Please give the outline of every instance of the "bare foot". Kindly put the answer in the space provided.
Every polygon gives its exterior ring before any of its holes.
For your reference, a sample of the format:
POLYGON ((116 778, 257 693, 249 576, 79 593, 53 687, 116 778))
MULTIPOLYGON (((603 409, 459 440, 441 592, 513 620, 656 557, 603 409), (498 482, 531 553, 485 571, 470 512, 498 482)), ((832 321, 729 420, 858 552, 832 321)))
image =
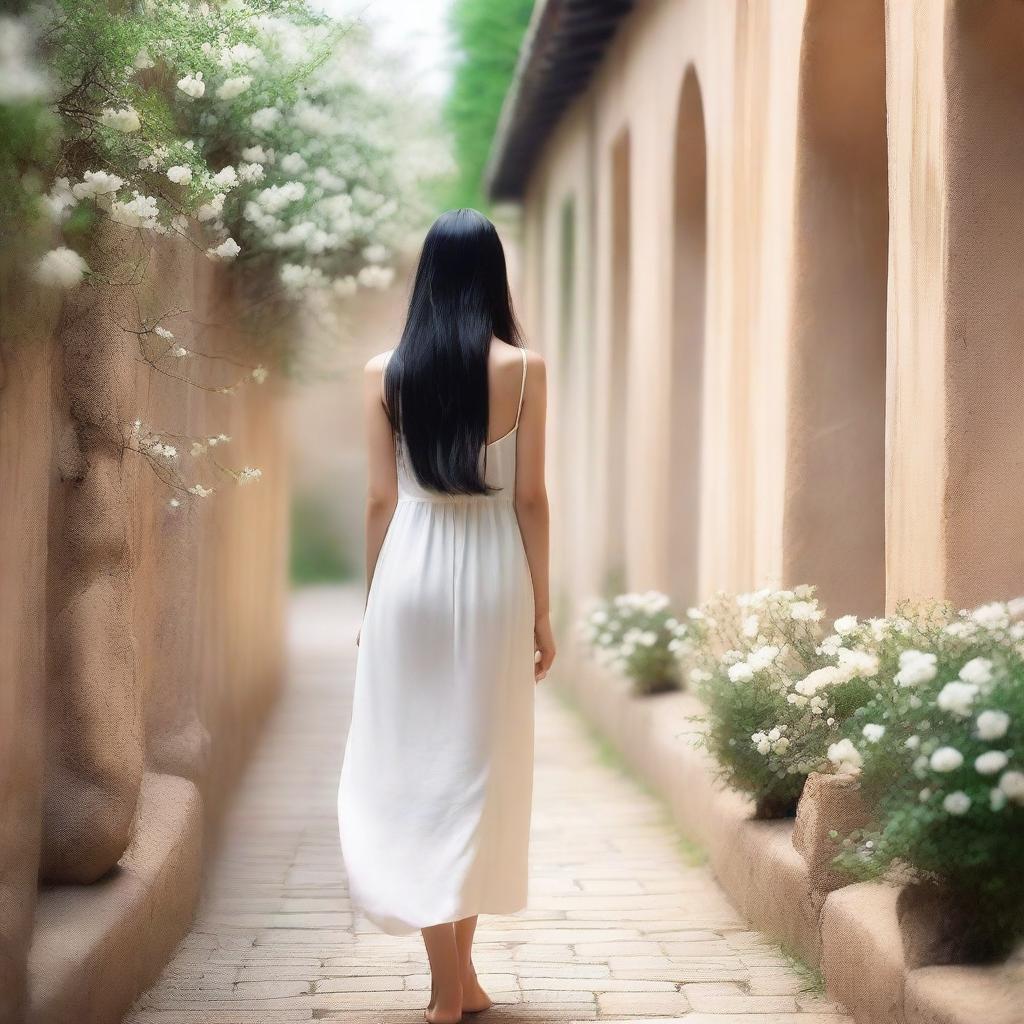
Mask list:
POLYGON ((491 1007, 494 1003, 481 985, 474 970, 463 982, 463 991, 462 1008, 464 1013, 475 1013, 483 1011, 491 1007))
POLYGON ((424 1013, 424 1019, 430 1024, 457 1024, 462 1018, 462 994, 460 990, 445 997, 440 995, 432 989, 431 1001, 424 1013))

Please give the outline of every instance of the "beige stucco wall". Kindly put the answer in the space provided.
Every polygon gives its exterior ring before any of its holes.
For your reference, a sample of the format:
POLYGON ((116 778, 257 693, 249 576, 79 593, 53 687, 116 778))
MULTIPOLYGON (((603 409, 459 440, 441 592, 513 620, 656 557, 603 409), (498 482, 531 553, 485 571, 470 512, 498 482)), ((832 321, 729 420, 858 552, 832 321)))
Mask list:
MULTIPOLYGON (((287 482, 276 384, 227 396, 179 382, 141 362, 132 328, 140 316, 187 310, 168 324, 191 350, 256 362, 238 334, 239 310, 229 282, 208 261, 172 244, 149 250, 128 233, 100 240, 89 265, 118 282, 149 260, 140 307, 124 284, 83 286, 64 297, 37 289, 18 272, 16 258, 3 267, 0 402, 0 716, 0 1019, 7 1021, 114 1021, 162 963, 185 928, 200 881, 199 849, 209 841, 247 750, 282 681, 282 634, 287 534, 287 482), (119 436, 136 417, 152 427, 185 435, 229 434, 233 438, 225 464, 259 466, 265 475, 257 486, 219 488, 215 497, 168 506, 172 494, 142 459, 120 447, 119 436)), ((187 444, 179 442, 184 471, 189 472, 187 444)), ((202 366, 195 378, 211 383, 202 366)))
POLYGON ((679 589, 670 559, 676 526, 670 480, 682 465, 699 506, 698 584, 684 601, 721 589, 813 581, 834 611, 878 612, 905 597, 948 596, 963 604, 1024 590, 1019 554, 1020 525, 1014 514, 1022 462, 1021 363, 1014 332, 1019 231, 1005 229, 1020 209, 1020 77, 1009 55, 1021 32, 1018 4, 855 0, 841 7, 824 0, 663 0, 641 4, 625 19, 588 88, 562 117, 532 171, 525 196, 523 305, 533 344, 547 353, 552 384, 551 487, 555 511, 555 574, 565 612, 606 585, 617 545, 608 535, 607 495, 625 489, 624 587, 679 589), (689 69, 700 87, 706 146, 706 277, 699 433, 673 438, 673 403, 692 398, 673 375, 676 297, 676 131, 681 90, 689 69), (614 148, 626 135, 629 152, 629 259, 615 246, 614 148), (567 331, 559 302, 565 276, 561 225, 565 203, 576 204, 574 317, 567 331), (617 381, 612 352, 626 333, 626 415, 610 415, 617 381), (624 267, 628 268, 628 328, 614 327, 624 267), (699 474, 685 468, 684 445, 699 447, 699 474), (617 470, 613 438, 626 436, 626 465, 617 470))

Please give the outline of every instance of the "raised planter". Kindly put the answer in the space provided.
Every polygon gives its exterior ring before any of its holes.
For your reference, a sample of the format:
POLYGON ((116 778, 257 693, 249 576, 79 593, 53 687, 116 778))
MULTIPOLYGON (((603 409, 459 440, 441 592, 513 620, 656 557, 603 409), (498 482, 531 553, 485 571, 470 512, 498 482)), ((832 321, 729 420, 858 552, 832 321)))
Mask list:
POLYGON ((854 781, 812 775, 795 819, 754 820, 754 803, 720 785, 707 754, 694 743, 702 710, 696 698, 686 692, 642 698, 632 696, 628 684, 587 661, 570 655, 563 662, 555 684, 614 745, 632 770, 665 799, 680 830, 707 851, 712 869, 730 900, 752 925, 821 969, 830 994, 847 1007, 857 1024, 1023 1024, 1024 1014, 1024 959, 993 967, 912 967, 905 962, 903 937, 897 914, 898 887, 874 883, 848 884, 830 867, 834 844, 829 832, 862 825, 864 813, 854 781))

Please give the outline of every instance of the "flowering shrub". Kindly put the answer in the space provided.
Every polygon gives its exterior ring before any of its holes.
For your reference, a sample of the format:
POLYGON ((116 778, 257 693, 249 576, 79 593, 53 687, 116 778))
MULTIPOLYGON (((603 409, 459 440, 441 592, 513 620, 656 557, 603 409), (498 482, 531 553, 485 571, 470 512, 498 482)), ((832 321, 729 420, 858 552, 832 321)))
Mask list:
POLYGON ((835 632, 825 637, 821 624, 824 615, 811 587, 802 586, 792 590, 766 590, 735 596, 720 594, 700 608, 689 610, 689 635, 692 648, 690 678, 706 706, 704 743, 717 761, 724 781, 756 799, 760 817, 782 816, 793 812, 808 773, 826 765, 829 745, 838 739, 842 723, 870 697, 879 661, 870 653, 847 645, 854 632, 863 630, 852 616, 836 620, 835 632))
POLYGON ((652 591, 642 594, 621 594, 611 600, 598 603, 582 622, 582 633, 599 660, 629 678, 637 694, 650 694, 679 688, 679 655, 686 647, 686 628, 673 614, 669 606, 669 599, 663 594, 652 591))
MULTIPOLYGON (((109 221, 148 240, 171 235, 217 263, 237 265, 241 316, 262 345, 300 295, 318 312, 332 312, 325 299, 390 284, 390 254, 412 222, 422 215, 420 183, 442 169, 428 123, 401 89, 401 72, 383 66, 359 25, 334 22, 304 0, 148 0, 112 6, 108 0, 56 0, 26 4, 24 16, 0 21, 0 230, 31 249, 26 260, 40 286, 64 290, 92 280, 151 294, 143 259, 127 283, 102 279, 91 247, 99 221, 109 221)), ((138 337, 140 358, 160 374, 224 395, 266 379, 268 370, 197 352, 177 320, 185 311, 163 311, 124 328, 138 337)), ((260 478, 255 467, 228 468, 211 451, 227 437, 184 437, 137 421, 123 427, 122 446, 142 457, 175 493, 170 505, 214 493, 211 473, 194 473, 199 458, 215 477, 245 484, 260 478)), ((101 248, 108 252, 118 238, 106 235, 101 248)))
MULTIPOLYGON (((16 31, 0 61, 24 62, 33 28, 53 81, 21 76, 26 84, 5 91, 21 104, 46 100, 59 125, 60 151, 23 177, 27 205, 62 226, 71 249, 98 215, 146 233, 178 235, 217 261, 239 261, 277 276, 282 300, 308 288, 332 286, 339 295, 390 282, 389 251, 421 209, 416 204, 417 184, 439 166, 422 130, 399 152, 399 140, 415 122, 415 109, 395 92, 358 26, 340 24, 316 12, 303 0, 226 0, 220 3, 150 0, 113 14, 106 0, 58 0, 52 5, 36 5, 30 21, 7 20, 16 31)), ((89 271, 55 257, 40 265, 40 280, 67 287, 89 271), (55 261, 64 272, 53 275, 55 261)), ((0 64, 0 104, 5 81, 15 76, 0 64)), ((260 316, 266 313, 266 288, 261 288, 260 316)))
POLYGON ((971 913, 972 923, 964 942, 980 957, 1003 955, 1024 932, 1024 877, 1019 868, 1024 839, 1024 598, 1006 604, 996 603, 954 616, 939 607, 912 619, 900 615, 886 621, 875 646, 882 686, 846 723, 844 738, 829 752, 837 770, 862 773, 862 789, 877 823, 872 829, 851 836, 839 863, 857 877, 875 877, 899 866, 917 878, 943 883, 971 913))

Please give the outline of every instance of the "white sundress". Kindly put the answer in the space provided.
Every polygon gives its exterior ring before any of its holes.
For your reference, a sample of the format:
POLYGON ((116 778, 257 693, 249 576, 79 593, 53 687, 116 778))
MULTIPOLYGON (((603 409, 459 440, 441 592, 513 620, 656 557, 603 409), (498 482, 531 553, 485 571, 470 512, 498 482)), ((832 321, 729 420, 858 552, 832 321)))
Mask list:
POLYGON ((352 712, 339 787, 340 840, 352 903, 385 933, 398 934, 483 913, 506 914, 524 908, 527 898, 527 860, 533 776, 534 606, 530 573, 513 504, 517 437, 526 379, 526 351, 515 427, 481 452, 487 483, 498 489, 486 495, 454 496, 428 491, 418 483, 399 446, 398 502, 377 559, 362 625, 352 712))

